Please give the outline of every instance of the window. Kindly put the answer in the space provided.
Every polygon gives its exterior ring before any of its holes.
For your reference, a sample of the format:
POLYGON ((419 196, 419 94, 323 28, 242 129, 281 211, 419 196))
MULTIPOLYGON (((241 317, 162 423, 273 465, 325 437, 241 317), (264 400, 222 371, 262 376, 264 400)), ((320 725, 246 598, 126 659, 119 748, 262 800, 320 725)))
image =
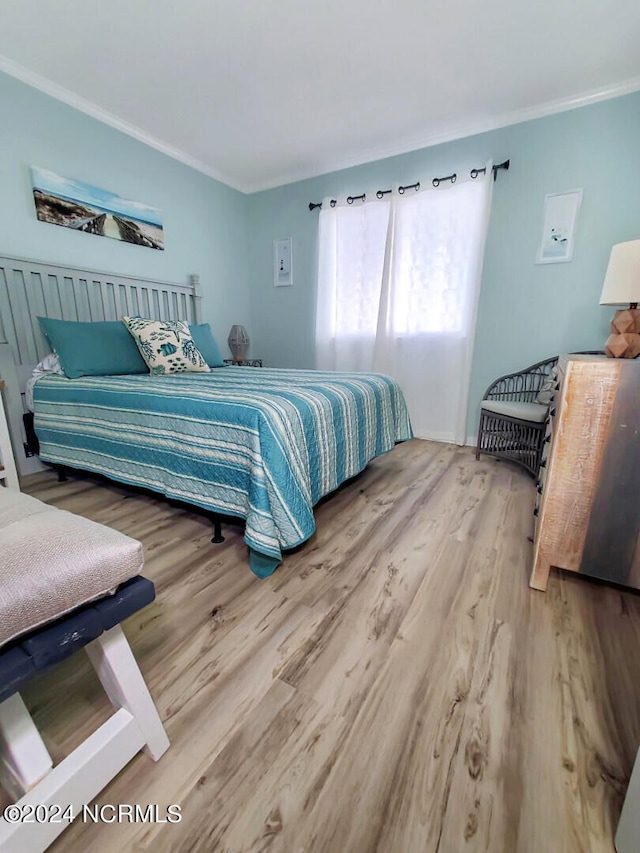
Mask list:
POLYGON ((338 370, 375 370, 391 374, 403 385, 416 434, 463 442, 470 368, 482 266, 491 199, 492 180, 463 181, 449 186, 352 205, 323 206, 320 213, 316 334, 317 364, 319 368, 338 370), (440 419, 427 411, 426 399, 443 401, 440 419))

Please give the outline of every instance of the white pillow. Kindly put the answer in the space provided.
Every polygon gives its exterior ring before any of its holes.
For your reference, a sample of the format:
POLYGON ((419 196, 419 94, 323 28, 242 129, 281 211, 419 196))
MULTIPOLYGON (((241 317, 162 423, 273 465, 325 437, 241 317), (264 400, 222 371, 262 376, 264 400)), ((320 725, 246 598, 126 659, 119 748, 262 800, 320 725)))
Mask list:
POLYGON ((187 323, 179 320, 159 321, 136 317, 121 317, 134 339, 143 358, 149 367, 151 375, 162 375, 185 372, 209 372, 210 368, 195 344, 187 323))
POLYGON ((55 353, 50 353, 36 365, 32 373, 33 378, 36 379, 48 374, 54 374, 65 375, 60 363, 59 356, 55 353))
POLYGON ((25 387, 25 400, 27 407, 30 412, 34 412, 33 388, 38 379, 43 376, 53 374, 64 375, 57 353, 50 353, 42 359, 34 369, 31 376, 27 381, 25 387))

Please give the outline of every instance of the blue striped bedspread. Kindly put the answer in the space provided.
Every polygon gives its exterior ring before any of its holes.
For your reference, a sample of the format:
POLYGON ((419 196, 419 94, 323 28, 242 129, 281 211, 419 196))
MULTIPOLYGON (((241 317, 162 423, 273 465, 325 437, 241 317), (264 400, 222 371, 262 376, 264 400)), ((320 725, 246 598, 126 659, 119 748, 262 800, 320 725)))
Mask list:
POLYGON ((103 474, 117 481, 140 486, 205 509, 244 518, 251 570, 262 578, 272 573, 282 560, 282 552, 307 540, 315 530, 313 506, 324 496, 364 469, 369 461, 413 436, 402 390, 391 378, 378 374, 354 374, 228 366, 203 374, 110 376, 73 379, 52 375, 37 380, 34 389, 35 428, 39 438, 41 460, 103 474))

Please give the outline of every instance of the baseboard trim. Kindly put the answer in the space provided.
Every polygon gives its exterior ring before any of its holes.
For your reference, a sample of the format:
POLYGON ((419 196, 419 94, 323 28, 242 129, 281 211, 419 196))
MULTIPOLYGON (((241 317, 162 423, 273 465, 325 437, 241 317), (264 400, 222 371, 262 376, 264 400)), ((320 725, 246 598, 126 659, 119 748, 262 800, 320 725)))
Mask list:
POLYGON ((459 446, 468 446, 475 447, 477 442, 477 437, 474 435, 467 436, 463 444, 458 445, 453 436, 448 433, 433 433, 429 434, 419 431, 414 431, 414 437, 423 440, 435 441, 450 444, 455 444, 459 446))

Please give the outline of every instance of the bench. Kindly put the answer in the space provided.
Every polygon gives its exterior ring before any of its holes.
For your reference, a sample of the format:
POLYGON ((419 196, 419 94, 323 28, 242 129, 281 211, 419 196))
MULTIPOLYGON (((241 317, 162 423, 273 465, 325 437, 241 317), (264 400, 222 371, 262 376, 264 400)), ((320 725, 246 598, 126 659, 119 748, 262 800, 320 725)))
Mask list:
MULTIPOLYGON (((47 505, 16 490, 0 487, 0 783, 20 808, 56 805, 69 806, 76 816, 141 749, 157 762, 170 744, 120 623, 156 598, 152 582, 140 576, 143 565, 142 546, 133 539, 104 526, 47 505), (19 693, 27 681, 84 648, 116 712, 55 768, 44 743, 19 693)), ((43 851, 70 823, 67 817, 58 822, 11 823, 0 816, 0 850, 43 851)))

